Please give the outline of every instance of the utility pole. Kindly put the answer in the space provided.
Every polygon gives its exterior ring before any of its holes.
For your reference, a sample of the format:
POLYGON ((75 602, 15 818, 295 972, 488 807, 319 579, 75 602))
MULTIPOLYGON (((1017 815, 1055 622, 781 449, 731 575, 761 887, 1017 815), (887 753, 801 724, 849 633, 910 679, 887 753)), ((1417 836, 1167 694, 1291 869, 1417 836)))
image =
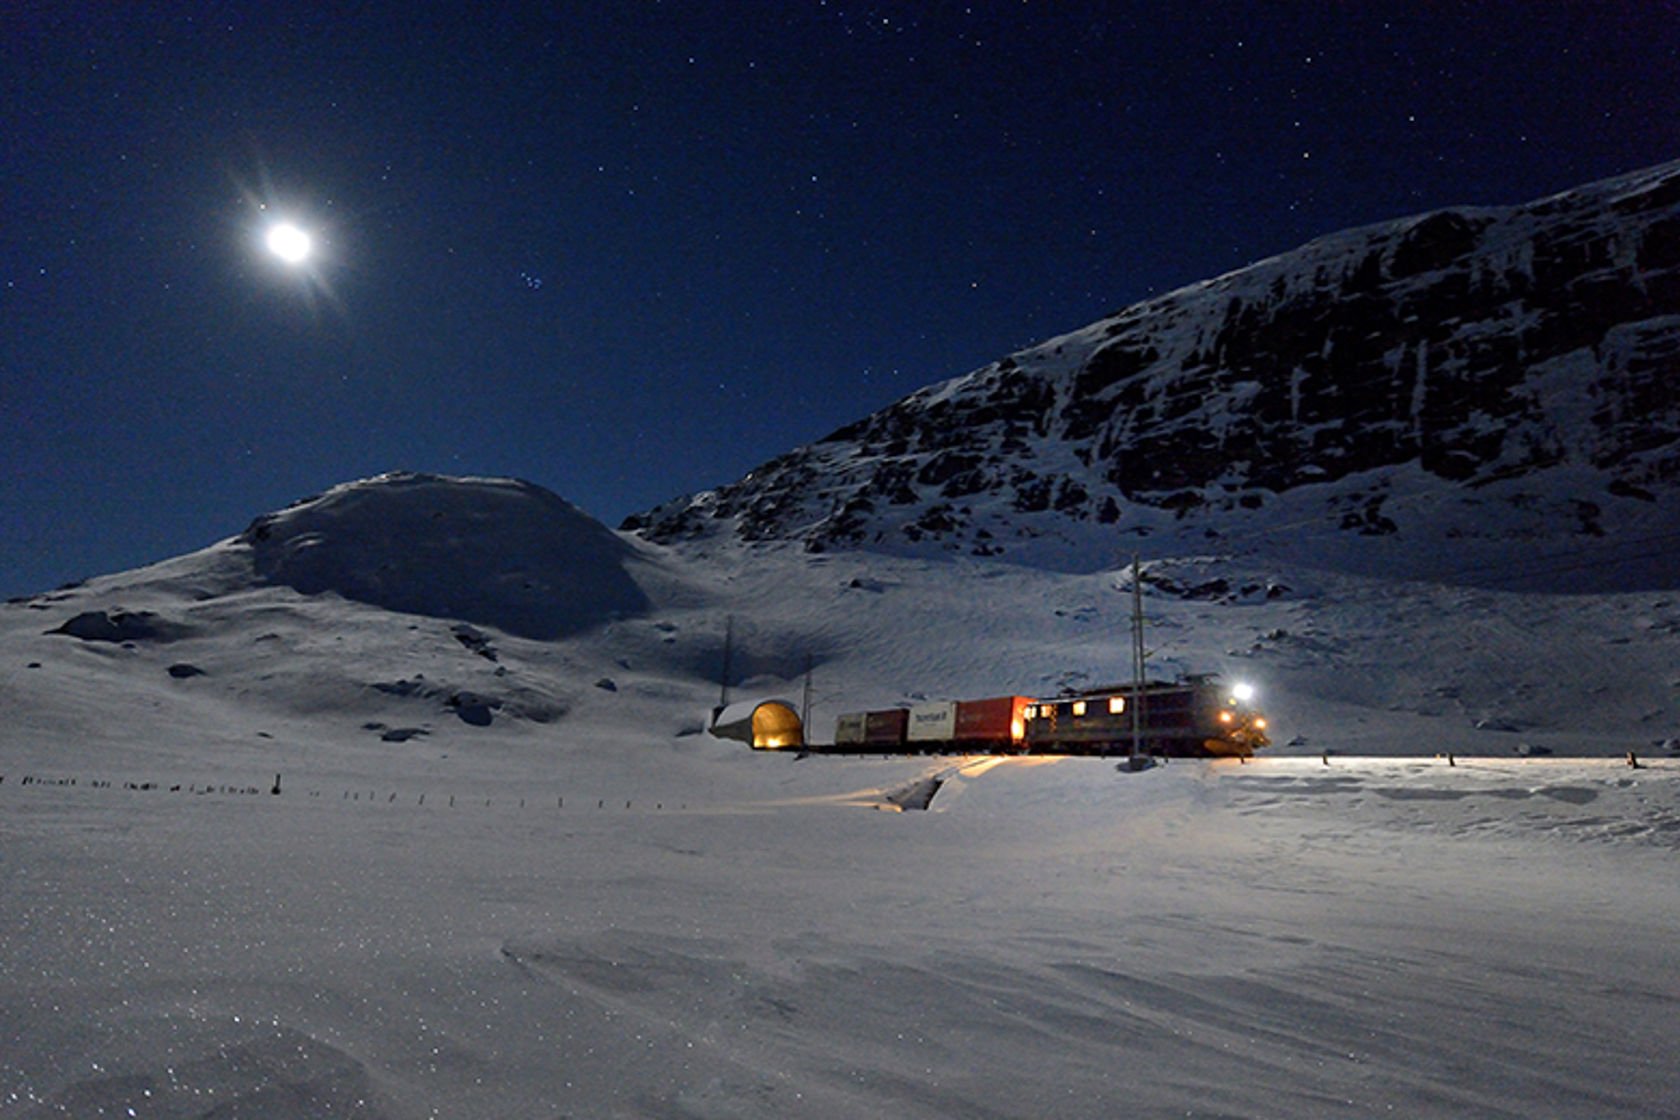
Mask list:
POLYGON ((1144 622, 1142 600, 1141 569, 1139 556, 1135 552, 1132 561, 1132 628, 1133 684, 1131 703, 1131 715, 1132 735, 1129 757, 1134 768, 1139 756, 1142 730, 1145 678, 1145 665, 1144 622))
POLYGON ((800 717, 802 733, 805 742, 809 743, 809 726, 813 684, 814 656, 808 653, 806 659, 803 693, 800 717))
POLYGON ((728 706, 729 684, 732 667, 733 627, 733 614, 726 616, 726 631, 721 672, 720 689, 719 714, 728 706))

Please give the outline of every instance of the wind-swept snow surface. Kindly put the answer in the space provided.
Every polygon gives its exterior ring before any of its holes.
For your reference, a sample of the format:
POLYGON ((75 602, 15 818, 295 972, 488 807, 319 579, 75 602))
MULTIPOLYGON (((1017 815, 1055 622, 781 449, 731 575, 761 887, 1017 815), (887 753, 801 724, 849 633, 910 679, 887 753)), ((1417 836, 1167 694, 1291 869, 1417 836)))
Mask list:
POLYGON ((1668 1033, 1680 1005, 1672 975, 1680 773, 1609 762, 1258 761, 1249 765, 1181 763, 1130 776, 1101 761, 987 763, 949 781, 928 813, 883 813, 862 807, 913 764, 730 754, 690 760, 715 773, 700 785, 681 767, 643 787, 649 801, 602 800, 555 777, 450 801, 442 789, 296 785, 279 796, 2 785, 0 1111, 9 1116, 861 1116, 1638 1116, 1675 1115, 1668 1033))

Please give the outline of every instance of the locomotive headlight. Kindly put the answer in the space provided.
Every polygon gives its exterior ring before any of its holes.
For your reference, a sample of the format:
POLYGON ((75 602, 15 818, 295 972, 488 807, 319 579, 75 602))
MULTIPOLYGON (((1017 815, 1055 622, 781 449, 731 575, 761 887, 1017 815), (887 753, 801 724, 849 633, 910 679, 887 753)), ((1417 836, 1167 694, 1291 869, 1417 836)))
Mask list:
POLYGON ((1246 704, 1255 697, 1255 689, 1252 685, 1245 682, 1238 682, 1230 689, 1234 702, 1246 704))
POLYGON ((1258 730, 1264 730, 1267 726, 1267 721, 1262 717, 1258 717, 1253 720, 1253 726, 1258 730))
POLYGON ((1221 710, 1218 717, 1221 723, 1230 724, 1233 719, 1233 714, 1228 710, 1221 710))

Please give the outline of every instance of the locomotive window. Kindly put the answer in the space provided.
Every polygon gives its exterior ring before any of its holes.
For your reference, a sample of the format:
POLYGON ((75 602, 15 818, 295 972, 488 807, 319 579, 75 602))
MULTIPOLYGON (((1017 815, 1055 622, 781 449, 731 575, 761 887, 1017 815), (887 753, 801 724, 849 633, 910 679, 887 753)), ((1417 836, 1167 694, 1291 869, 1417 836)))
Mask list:
POLYGON ((1108 711, 1112 714, 1118 714, 1125 711, 1125 697, 1115 696, 1108 699, 1108 711))
POLYGON ((1075 716, 1082 716, 1086 714, 1087 704, 1085 700, 1078 700, 1073 703, 1072 708, 1072 714, 1075 716))

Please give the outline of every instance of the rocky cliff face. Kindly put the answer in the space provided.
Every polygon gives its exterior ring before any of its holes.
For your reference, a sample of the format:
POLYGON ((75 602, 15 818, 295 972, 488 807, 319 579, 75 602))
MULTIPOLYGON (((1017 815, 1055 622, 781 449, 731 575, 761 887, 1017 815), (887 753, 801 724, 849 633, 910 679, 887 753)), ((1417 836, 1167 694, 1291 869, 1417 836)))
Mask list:
POLYGON ((1032 554, 1058 541, 1063 562, 1100 561, 1120 535, 1265 533, 1283 509, 1322 544, 1330 534, 1550 540, 1671 518, 1680 481, 1680 162, 1511 208, 1449 210, 1321 238, 1295 251, 1156 299, 913 396, 758 468, 740 481, 633 516, 623 526, 660 542, 720 538, 797 541, 813 551, 842 547, 1032 554))

